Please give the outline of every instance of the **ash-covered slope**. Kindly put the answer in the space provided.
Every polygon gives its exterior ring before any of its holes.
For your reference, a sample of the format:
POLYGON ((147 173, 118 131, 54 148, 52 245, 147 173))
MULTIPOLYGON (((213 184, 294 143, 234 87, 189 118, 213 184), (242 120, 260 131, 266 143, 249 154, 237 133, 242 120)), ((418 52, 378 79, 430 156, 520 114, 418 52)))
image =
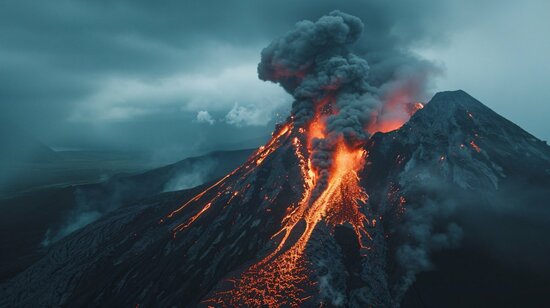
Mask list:
POLYGON ((130 203, 165 192, 198 186, 225 175, 244 162, 253 151, 249 150, 223 151, 214 152, 201 156, 188 158, 173 164, 135 175, 119 175, 98 184, 74 185, 61 188, 51 188, 33 191, 10 198, 0 199, 0 248, 0 282, 12 277, 32 264, 45 253, 49 243, 53 243, 107 213, 130 203))
MULTIPOLYGON (((371 195, 371 202, 377 204, 376 208, 381 217, 400 217, 393 220, 385 219, 386 244, 390 255, 388 266, 389 277, 395 278, 394 295, 399 297, 414 281, 417 273, 434 268, 430 255, 443 249, 465 245, 483 250, 482 254, 493 254, 498 260, 525 269, 537 263, 536 271, 550 274, 550 267, 542 265, 545 257, 549 252, 550 242, 540 235, 548 231, 544 224, 550 222, 550 209, 547 201, 550 197, 550 147, 546 144, 499 115, 463 91, 438 92, 428 104, 398 130, 385 134, 376 134, 371 138, 369 164, 361 175, 376 193, 371 195)), ((535 303, 544 297, 534 290, 529 302, 535 303)), ((458 304, 450 301, 436 304, 450 306, 458 304)), ((498 289, 498 282, 493 282, 492 290, 498 289)))
MULTIPOLYGON (((285 142, 286 146, 280 150, 281 155, 262 162, 272 147, 261 149, 242 166, 232 173, 197 196, 217 199, 210 212, 206 213, 193 227, 178 233, 174 232, 194 219, 195 215, 211 205, 199 200, 187 208, 181 208, 182 201, 189 200, 201 190, 194 190, 182 193, 167 193, 140 204, 125 207, 56 244, 44 258, 8 284, 2 292, 4 296, 0 305, 34 306, 67 304, 72 305, 100 305, 123 306, 141 304, 159 306, 197 302, 222 276, 254 255, 273 233, 280 222, 285 207, 277 205, 277 194, 282 190, 287 192, 280 201, 286 205, 290 198, 299 198, 300 192, 291 191, 287 183, 283 186, 282 182, 299 181, 299 177, 287 178, 287 174, 296 174, 290 168, 299 168, 291 155, 285 155, 290 143, 285 142), (27 288, 29 280, 36 283, 36 288, 27 288), (177 211, 174 220, 166 217, 173 211, 177 211), (143 295, 133 296, 138 289, 143 295), (259 168, 251 168, 264 162, 259 168), (280 182, 281 186, 272 184, 280 182)), ((288 139, 288 134, 278 136, 288 139)), ((276 137, 277 144, 283 144, 276 137)))
POLYGON ((399 172, 401 182, 410 176, 414 178, 422 178, 424 172, 429 176, 437 174, 461 188, 472 189, 491 188, 498 191, 500 183, 506 179, 527 181, 536 184, 544 184, 550 174, 549 163, 550 149, 548 145, 499 115, 463 91, 462 90, 437 93, 421 112, 417 112, 411 119, 398 130, 387 134, 377 134, 371 139, 374 146, 371 150, 370 162, 379 166, 380 172, 399 172), (397 171, 385 168, 388 166, 397 166, 397 171))
POLYGON ((454 217, 455 209, 475 203, 480 206, 499 207, 494 198, 502 188, 520 183, 540 186, 546 194, 550 176, 550 150, 548 146, 498 115, 462 91, 438 93, 399 130, 374 135, 365 146, 365 166, 357 173, 360 186, 366 195, 353 191, 354 185, 343 185, 350 179, 346 173, 342 175, 343 183, 327 196, 336 198, 341 207, 326 210, 322 206, 330 203, 301 203, 308 190, 307 153, 303 151, 303 138, 291 122, 278 128, 270 142, 252 155, 246 163, 213 185, 185 191, 163 194, 120 209, 54 245, 46 256, 0 288, 0 306, 19 307, 55 306, 124 306, 157 307, 211 305, 215 306, 262 305, 397 306, 417 273, 430 268, 430 254, 434 251, 459 245, 463 234, 468 232, 454 217), (312 214, 323 212, 321 218, 312 214), (364 229, 356 230, 358 223, 364 229))

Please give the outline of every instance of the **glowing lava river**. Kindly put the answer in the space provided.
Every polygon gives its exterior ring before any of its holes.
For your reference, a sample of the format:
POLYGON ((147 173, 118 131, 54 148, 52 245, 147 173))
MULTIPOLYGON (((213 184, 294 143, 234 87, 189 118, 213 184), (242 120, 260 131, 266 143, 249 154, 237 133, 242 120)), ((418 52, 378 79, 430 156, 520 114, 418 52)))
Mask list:
MULTIPOLYGON (((317 102, 314 115, 305 125, 297 126, 292 117, 275 131, 271 140, 252 155, 247 162, 170 213, 165 219, 169 221, 174 220, 173 234, 175 239, 178 233, 192 230, 196 222, 206 215, 224 224, 228 215, 241 217, 245 211, 256 211, 251 218, 258 222, 262 217, 274 220, 276 229, 269 236, 266 244, 260 244, 254 261, 250 260, 234 272, 228 274, 201 300, 201 304, 208 306, 295 306, 324 302, 315 295, 319 293, 319 281, 311 251, 312 236, 321 228, 324 239, 333 238, 337 226, 346 226, 353 231, 360 257, 368 256, 372 242, 370 231, 376 226, 376 217, 367 218, 369 197, 364 189, 359 175, 368 161, 367 141, 359 138, 345 138, 344 133, 327 131, 327 120, 339 112, 334 98, 328 96, 317 102), (271 187, 258 189, 256 182, 263 167, 273 174, 272 162, 290 155, 294 164, 275 179, 268 182, 271 187), (293 193, 302 196, 287 204, 275 202, 278 195, 290 193, 282 188, 286 183, 293 186, 293 193), (250 201, 252 190, 260 191, 260 203, 250 201), (314 159, 323 154, 327 164, 322 165, 314 159), (285 209, 281 217, 271 213, 278 209, 285 209), (327 150, 319 154, 319 146, 323 141, 327 150), (295 184, 290 184, 291 178, 296 178, 295 184)), ((370 136, 369 130, 384 131, 387 126, 382 120, 376 125, 365 128, 365 136, 370 136)), ((233 232, 254 233, 255 225, 245 225, 233 232)), ((224 244, 238 246, 236 242, 224 244)), ((235 229, 232 222, 228 229, 235 229)), ((403 124, 408 117, 399 121, 403 124)), ((314 240, 316 245, 323 241, 314 240)), ((392 126, 397 121, 392 119, 392 126)))
MULTIPOLYGON (((218 297, 207 301, 211 301, 220 304, 258 306, 275 306, 284 304, 299 305, 309 298, 303 288, 307 286, 312 287, 307 275, 308 261, 305 252, 307 244, 315 227, 322 221, 333 226, 348 222, 352 224, 358 236, 368 235, 363 227, 367 221, 364 215, 358 211, 359 202, 366 202, 367 196, 359 185, 357 172, 362 166, 365 153, 361 150, 352 150, 343 145, 336 152, 334 169, 327 189, 315 200, 311 198, 314 185, 308 187, 301 202, 286 216, 283 229, 273 237, 283 237, 275 250, 260 262, 252 266, 235 281, 231 291, 217 293, 218 297), (290 238, 295 233, 301 232, 298 239, 292 244, 290 238)), ((315 177, 308 177, 309 183, 315 183, 315 177)))
MULTIPOLYGON (((281 220, 277 218, 279 229, 271 235, 266 248, 261 249, 255 262, 228 276, 202 300, 201 304, 210 306, 298 306, 321 301, 314 296, 318 293, 318 281, 309 250, 312 236, 320 226, 326 234, 333 236, 336 227, 345 225, 351 228, 355 234, 361 256, 368 255, 371 238, 368 230, 376 225, 376 218, 368 219, 365 214, 368 210, 368 196, 361 185, 359 176, 369 158, 365 145, 366 140, 346 139, 342 133, 327 132, 327 119, 339 112, 331 96, 317 101, 314 117, 303 127, 296 126, 292 116, 287 123, 276 130, 271 140, 250 157, 246 163, 200 193, 167 216, 166 220, 175 219, 188 209, 198 206, 192 215, 186 213, 187 218, 173 227, 174 236, 189 229, 203 216, 222 216, 229 210, 238 209, 254 185, 254 179, 263 165, 290 152, 297 164, 302 195, 299 201, 280 205, 286 210, 281 220), (316 165, 315 156, 320 142, 326 142, 328 150, 321 154, 327 156, 330 163, 320 167, 316 165)), ((274 208, 273 200, 266 194, 255 207, 259 209, 267 207, 266 212, 274 208)), ((386 125, 380 121, 379 127, 369 126, 367 130, 383 131, 386 125)), ((288 181, 288 173, 285 180, 270 182, 275 186, 283 186, 282 182, 288 181)))
POLYGON ((375 227, 377 218, 369 212, 369 197, 359 176, 367 163, 369 138, 374 133, 399 129, 422 104, 411 104, 415 92, 405 85, 395 86, 382 96, 370 86, 367 79, 369 67, 366 61, 350 53, 346 45, 357 40, 363 26, 358 18, 339 12, 332 12, 329 16, 310 26, 316 28, 302 34, 303 28, 290 32, 285 40, 276 40, 262 52, 262 59, 258 67, 259 79, 278 83, 295 98, 290 117, 284 125, 278 127, 269 142, 250 157, 247 162, 166 216, 175 237, 182 231, 182 241, 190 240, 188 250, 200 251, 200 258, 214 255, 215 250, 223 251, 229 259, 221 259, 222 253, 216 254, 220 263, 231 262, 232 274, 213 269, 211 274, 222 281, 212 288, 205 286, 210 292, 202 297, 201 304, 219 306, 295 306, 325 303, 325 298, 319 297, 319 265, 312 261, 322 253, 329 254, 320 264, 340 260, 341 267, 346 256, 336 246, 331 252, 327 247, 338 244, 335 239, 337 227, 350 227, 352 239, 358 247, 353 253, 361 258, 368 256, 372 238, 369 230, 375 227), (326 31, 329 23, 336 29, 344 29, 343 33, 326 31), (321 252, 312 253, 312 245, 321 246, 321 252), (214 244, 223 242, 223 245, 209 245, 206 238, 212 238, 214 244), (294 50, 302 46, 308 50, 294 50))
MULTIPOLYGON (((368 234, 363 226, 368 222, 364 215, 359 211, 359 207, 366 202, 367 196, 359 184, 358 172, 364 165, 365 151, 361 149, 351 149, 341 140, 334 157, 334 162, 328 186, 316 199, 312 198, 317 176, 311 169, 303 168, 305 181, 307 186, 302 200, 283 220, 284 227, 272 237, 280 240, 276 249, 261 261, 253 265, 237 279, 230 281, 234 284, 231 289, 227 291, 218 292, 215 297, 204 302, 208 304, 259 306, 274 306, 285 305, 298 306, 310 297, 304 287, 314 287, 309 279, 306 247, 314 229, 319 223, 323 222, 331 226, 339 225, 347 222, 352 225, 359 239, 368 234), (300 235, 298 239, 293 241, 296 232, 300 235)), ((311 167, 311 162, 306 164, 311 167)), ((297 141, 293 144, 299 145, 297 141)))

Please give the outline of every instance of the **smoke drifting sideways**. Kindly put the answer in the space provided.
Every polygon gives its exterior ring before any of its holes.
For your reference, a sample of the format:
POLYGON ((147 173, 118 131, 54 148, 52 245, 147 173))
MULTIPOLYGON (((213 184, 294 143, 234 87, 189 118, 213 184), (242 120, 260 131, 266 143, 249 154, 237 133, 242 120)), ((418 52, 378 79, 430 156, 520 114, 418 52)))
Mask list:
POLYGON ((317 183, 317 191, 323 191, 328 180, 333 155, 339 140, 343 138, 348 147, 357 147, 364 143, 372 132, 368 130, 375 124, 396 117, 408 116, 403 111, 409 109, 403 105, 415 102, 424 97, 431 74, 438 71, 435 66, 396 49, 387 51, 387 59, 381 60, 375 70, 371 70, 366 60, 350 52, 350 46, 358 41, 364 30, 365 26, 359 18, 339 11, 334 11, 314 22, 306 20, 297 23, 295 28, 263 49, 258 67, 259 79, 280 84, 294 99, 291 113, 296 127, 303 127, 320 113, 324 113, 325 138, 315 138, 312 143, 312 163, 320 176, 317 183))

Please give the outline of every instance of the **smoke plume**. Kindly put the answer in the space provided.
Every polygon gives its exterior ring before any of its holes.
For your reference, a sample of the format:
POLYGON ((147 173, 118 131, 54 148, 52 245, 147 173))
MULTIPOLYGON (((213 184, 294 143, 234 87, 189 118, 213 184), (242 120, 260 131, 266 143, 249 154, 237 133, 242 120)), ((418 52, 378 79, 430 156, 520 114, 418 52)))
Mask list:
POLYGON ((218 167, 219 162, 214 160, 209 160, 205 159, 207 160, 202 160, 190 165, 190 170, 185 170, 177 174, 167 182, 164 186, 163 192, 167 192, 176 191, 180 190, 187 189, 198 186, 205 183, 210 179, 215 168, 218 167))
POLYGON ((367 60, 352 53, 350 49, 352 44, 358 41, 364 29, 364 23, 356 17, 336 10, 314 22, 306 20, 297 23, 295 29, 275 40, 261 52, 261 61, 258 66, 258 74, 260 79, 280 84, 295 99, 291 112, 295 125, 303 127, 316 116, 323 115, 325 137, 312 140, 312 162, 319 175, 316 192, 323 191, 327 183, 333 155, 339 140, 343 139, 348 146, 358 147, 370 136, 366 128, 386 115, 386 110, 396 110, 400 108, 383 108, 390 97, 393 104, 404 104, 413 102, 424 94, 433 66, 397 50, 387 52, 388 59, 379 59, 373 72, 370 68, 367 60))

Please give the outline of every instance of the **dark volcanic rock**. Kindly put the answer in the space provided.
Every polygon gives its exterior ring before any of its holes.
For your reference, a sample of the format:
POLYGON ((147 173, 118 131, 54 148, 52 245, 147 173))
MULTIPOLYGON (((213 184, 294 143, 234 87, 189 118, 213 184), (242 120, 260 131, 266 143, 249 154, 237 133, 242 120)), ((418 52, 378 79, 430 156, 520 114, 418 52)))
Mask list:
POLYGON ((214 152, 201 156, 188 158, 176 163, 135 175, 124 175, 116 176, 102 183, 70 186, 61 188, 52 188, 35 191, 9 198, 0 199, 0 248, 0 282, 12 277, 32 264, 45 253, 48 247, 43 247, 46 239, 53 243, 64 236, 68 225, 73 230, 85 225, 85 223, 72 223, 88 214, 100 216, 122 207, 136 202, 141 199, 160 194, 164 191, 170 191, 187 186, 196 186, 213 180, 230 172, 244 162, 254 150, 239 150, 214 152), (15 238, 12 234, 19 234, 15 238))
MULTIPOLYGON (((321 223, 313 233, 306 249, 313 263, 309 279, 317 283, 306 289, 311 298, 307 305, 397 306, 420 272, 434 268, 430 254, 459 246, 462 238, 469 246, 482 243, 483 236, 471 236, 479 231, 479 223, 467 218, 472 209, 485 214, 484 223, 502 210, 512 213, 528 212, 534 208, 548 213, 543 203, 550 194, 550 147, 495 113, 462 91, 438 93, 400 129, 390 133, 374 135, 365 147, 369 154, 366 166, 360 175, 362 185, 370 197, 361 210, 369 220, 377 220, 370 228, 369 253, 361 256, 355 235, 346 224, 336 227, 333 233, 321 223), (526 199, 506 198, 510 187, 521 187, 526 199)), ((216 291, 227 278, 233 277, 274 249, 276 243, 271 238, 279 229, 290 205, 300 200, 303 190, 297 156, 292 145, 293 136, 281 133, 274 146, 261 149, 242 166, 216 184, 186 191, 161 194, 122 208, 55 244, 41 260, 0 288, 0 306, 23 307, 52 306, 150 306, 161 307, 198 305, 202 299, 216 291), (172 215, 168 215, 202 191, 204 192, 172 215)), ((498 225, 485 224, 488 228, 499 229, 498 225)))

